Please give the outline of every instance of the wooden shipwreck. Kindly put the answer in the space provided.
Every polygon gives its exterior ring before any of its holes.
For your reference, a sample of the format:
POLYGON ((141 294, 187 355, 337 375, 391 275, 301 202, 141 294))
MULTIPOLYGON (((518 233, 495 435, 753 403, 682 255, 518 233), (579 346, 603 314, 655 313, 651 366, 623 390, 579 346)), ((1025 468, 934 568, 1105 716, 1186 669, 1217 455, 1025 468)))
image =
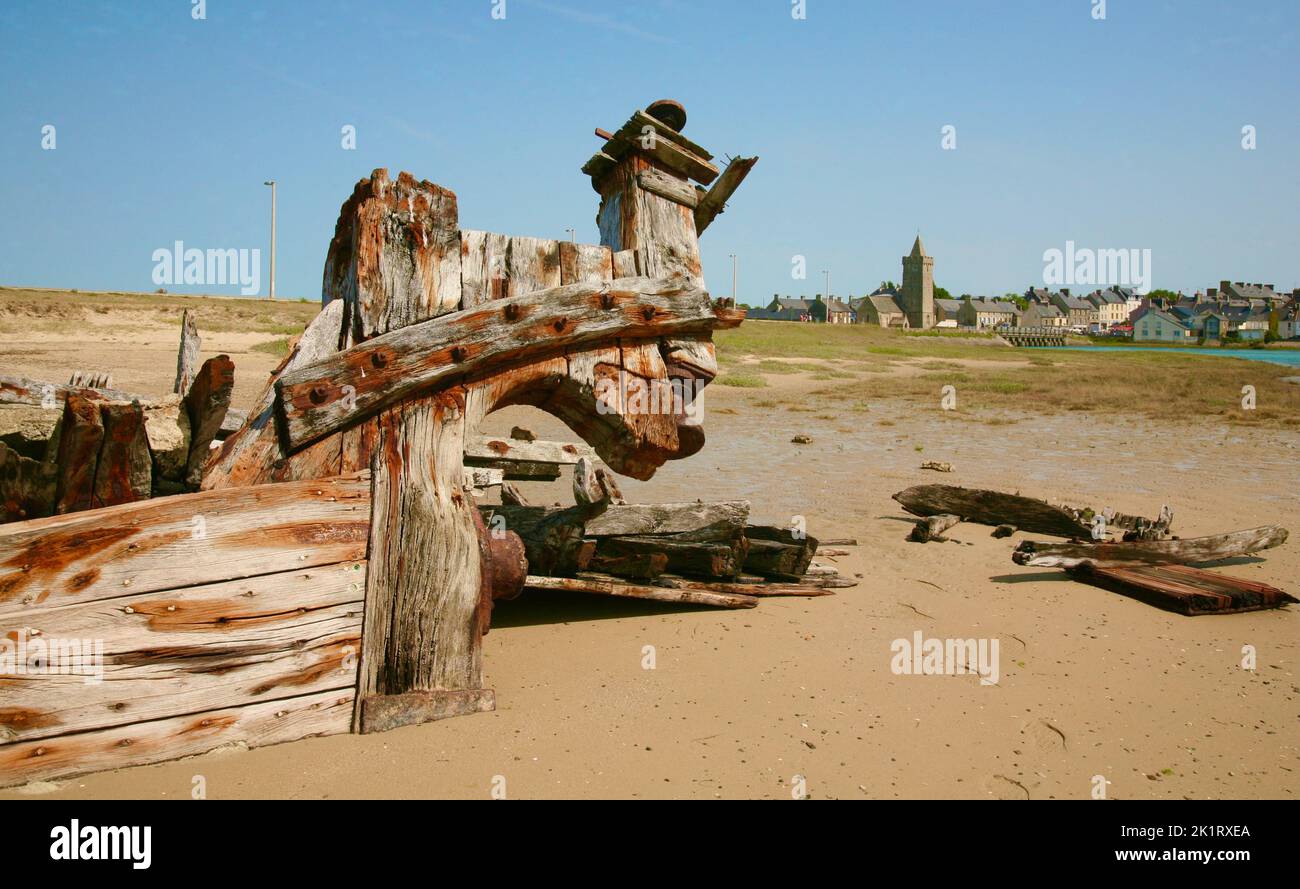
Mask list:
POLYGON ((164 456, 145 432, 145 414, 160 405, 104 388, 104 377, 82 377, 65 387, 0 379, 0 400, 62 411, 44 458, 1 452, 7 523, 0 530, 0 724, 0 786, 168 759, 234 743, 255 746, 309 736, 383 729, 494 708, 494 692, 483 685, 481 646, 494 599, 517 595, 524 585, 747 608, 764 595, 815 595, 839 584, 831 577, 803 578, 817 542, 747 525, 748 504, 627 507, 605 468, 639 479, 700 450, 705 435, 690 402, 717 372, 711 332, 740 324, 744 311, 707 295, 697 239, 757 160, 737 157, 720 170, 708 152, 682 135, 686 112, 672 101, 634 113, 583 168, 600 196, 598 245, 461 229, 455 193, 428 181, 375 169, 343 203, 324 266, 323 309, 297 341, 246 418, 227 418, 233 367, 225 356, 197 365, 197 332, 186 318, 171 409, 186 436, 164 456), (510 494, 501 507, 479 509, 473 487, 575 463, 575 508, 531 508, 510 494), (512 403, 532 405, 563 420, 584 445, 492 439, 477 431, 486 414, 512 403))

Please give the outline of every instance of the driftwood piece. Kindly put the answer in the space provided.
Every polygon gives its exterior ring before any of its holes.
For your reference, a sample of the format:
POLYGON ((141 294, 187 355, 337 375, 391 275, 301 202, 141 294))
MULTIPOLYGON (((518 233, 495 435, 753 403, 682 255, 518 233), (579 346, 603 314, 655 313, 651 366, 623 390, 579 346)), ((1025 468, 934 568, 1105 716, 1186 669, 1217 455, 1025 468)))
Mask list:
POLYGON ((1088 544, 1062 544, 1025 540, 1018 546, 1012 557, 1017 564, 1034 567, 1050 567, 1071 568, 1087 565, 1102 567, 1120 567, 1136 564, 1186 564, 1208 562, 1237 557, 1278 546, 1287 541, 1288 531, 1278 526, 1264 526, 1258 528, 1204 537, 1179 539, 1088 544))
POLYGON ((1070 570, 1071 576, 1078 580, 1135 598, 1153 605, 1190 616, 1245 612, 1273 608, 1300 602, 1297 598, 1279 589, 1266 584, 1243 580, 1185 565, 1133 565, 1102 567, 1085 564, 1070 570))
POLYGON ((201 342, 194 314, 189 309, 185 309, 182 316, 180 340, 177 361, 177 371, 173 389, 174 394, 184 395, 189 392, 193 381, 197 375, 200 364, 201 342))
POLYGON ((202 365, 184 399, 184 404, 190 420, 191 440, 186 472, 186 482, 197 489, 202 479, 203 468, 210 456, 210 445, 215 439, 231 400, 234 383, 234 365, 229 356, 223 354, 207 360, 202 365))
POLYGON ((529 575, 525 582, 525 589, 544 591, 566 591, 615 597, 642 599, 669 603, 699 605, 726 608, 753 608, 759 603, 756 597, 730 593, 722 593, 699 589, 681 589, 648 585, 629 584, 616 581, 584 577, 576 578, 539 576, 529 575))
POLYGON ((607 285, 575 284, 498 301, 384 334, 329 358, 284 374, 276 383, 286 439, 292 450, 413 395, 433 389, 439 382, 479 372, 506 361, 525 361, 604 337, 699 332, 732 325, 734 317, 724 310, 715 311, 703 290, 682 280, 616 280, 607 285))
POLYGON ((924 543, 933 541, 942 542, 947 540, 942 533, 962 521, 959 516, 948 514, 940 514, 925 518, 915 524, 907 539, 910 541, 924 543))
POLYGON ((47 516, 53 512, 57 489, 58 473, 56 465, 23 456, 0 441, 0 522, 12 522, 47 516))
POLYGON ((103 406, 101 412, 104 432, 102 445, 97 457, 91 505, 95 508, 149 499, 152 492, 152 462, 146 430, 144 409, 138 404, 109 404, 103 406))
POLYGON ((713 582, 687 579, 671 575, 662 575, 655 579, 655 585, 681 589, 692 589, 713 592, 745 595, 759 598, 770 597, 816 597, 834 595, 831 588, 853 586, 856 582, 839 579, 832 583, 822 583, 812 579, 802 580, 798 582, 713 582))
POLYGON ((98 457, 104 436, 104 427, 100 409, 101 402, 74 392, 66 398, 63 415, 52 441, 57 440, 55 461, 58 467, 58 481, 55 511, 61 514, 89 509, 93 506, 94 486, 98 457))
POLYGON ((924 517, 945 514, 957 515, 963 521, 991 525, 1012 524, 1024 531, 1064 537, 1088 537, 1092 531, 1075 512, 1040 500, 1001 492, 942 485, 923 485, 909 488, 892 496, 907 512, 924 517))
POLYGON ((717 216, 722 213, 727 203, 756 163, 758 158, 735 157, 731 160, 718 179, 700 199, 694 210, 695 227, 697 235, 702 234, 717 216))

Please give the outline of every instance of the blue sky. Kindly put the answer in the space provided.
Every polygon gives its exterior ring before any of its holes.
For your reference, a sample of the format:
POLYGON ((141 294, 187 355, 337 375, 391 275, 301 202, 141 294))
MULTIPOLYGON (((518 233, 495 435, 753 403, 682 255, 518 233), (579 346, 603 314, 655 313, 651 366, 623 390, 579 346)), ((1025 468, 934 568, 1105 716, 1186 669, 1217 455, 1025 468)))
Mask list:
MULTIPOLYGON (((1300 286, 1300 4, 1293 0, 1107 0, 1105 20, 1093 19, 1094 0, 806 1, 806 20, 791 17, 792 0, 507 0, 504 21, 490 16, 495 0, 207 2, 205 21, 191 18, 191 0, 7 1, 0 8, 0 284, 152 290, 153 250, 173 245, 269 249, 269 177, 279 181, 278 293, 318 299, 323 260, 341 202, 373 167, 408 170, 457 192, 462 226, 515 234, 596 241, 597 197, 578 169, 599 145, 592 128, 617 129, 633 110, 664 96, 683 101, 691 117, 684 132, 718 156, 759 154, 761 160, 724 215, 701 238, 707 280, 715 294, 730 293, 730 253, 740 255, 740 300, 765 303, 773 293, 818 293, 829 268, 836 294, 860 294, 901 275, 900 262, 919 229, 935 262, 935 281, 955 293, 998 293, 1043 283, 1043 252, 1073 240, 1078 247, 1151 249, 1154 286, 1190 291, 1229 278, 1300 286), (807 257, 808 280, 790 279, 794 255, 807 257), (356 126, 357 150, 342 150, 340 129, 356 126), (56 126, 57 149, 41 150, 41 128, 56 126), (941 127, 956 127, 956 150, 941 149, 941 127), (1241 130, 1255 126, 1257 148, 1243 151, 1241 130)), ((237 288, 173 286, 171 290, 236 293, 237 288)))

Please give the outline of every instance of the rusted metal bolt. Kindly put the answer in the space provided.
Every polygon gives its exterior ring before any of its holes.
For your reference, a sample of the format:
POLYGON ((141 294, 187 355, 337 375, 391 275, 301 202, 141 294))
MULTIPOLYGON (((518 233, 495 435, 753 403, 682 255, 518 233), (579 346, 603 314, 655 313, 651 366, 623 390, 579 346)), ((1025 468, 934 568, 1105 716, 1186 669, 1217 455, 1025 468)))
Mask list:
POLYGON ((605 292, 600 294, 600 304, 603 309, 610 309, 614 307, 615 303, 615 298, 611 293, 605 292))
POLYGON ((563 333, 568 324, 567 319, 561 318, 552 323, 554 330, 558 333, 563 333))
POLYGON ((316 385, 310 390, 309 397, 313 404, 320 405, 325 403, 328 398, 328 392, 324 386, 316 385))
POLYGON ((647 321, 652 321, 656 314, 656 309, 652 306, 645 306, 642 310, 643 318, 647 321))
POLYGON ((376 368, 382 369, 388 364, 388 360, 386 356, 379 352, 376 352, 371 355, 371 363, 376 368))
POLYGON ((454 362, 461 362, 465 360, 468 354, 465 348, 460 346, 454 346, 451 351, 451 356, 454 362))
POLYGON ((508 304, 504 309, 505 318, 509 321, 516 321, 520 318, 521 311, 520 306, 513 304, 508 304))

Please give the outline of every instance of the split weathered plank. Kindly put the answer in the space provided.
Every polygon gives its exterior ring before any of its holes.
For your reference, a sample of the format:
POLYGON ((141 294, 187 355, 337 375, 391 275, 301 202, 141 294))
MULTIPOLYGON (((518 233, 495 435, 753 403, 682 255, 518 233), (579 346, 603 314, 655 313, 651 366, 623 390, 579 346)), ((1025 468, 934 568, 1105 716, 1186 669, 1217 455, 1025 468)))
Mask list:
POLYGON ((454 309, 460 303, 461 279, 461 251, 456 194, 426 180, 417 182, 411 174, 402 171, 393 181, 385 168, 378 168, 367 179, 360 180, 340 210, 333 238, 328 248, 323 285, 325 300, 343 299, 347 308, 345 326, 353 343, 392 329, 419 322, 454 309))
POLYGON ((1023 541, 1012 555, 1013 561, 1024 566, 1072 568, 1087 564, 1102 567, 1119 567, 1135 564, 1184 564, 1208 562, 1237 557, 1279 546, 1287 540, 1288 532, 1279 526, 1264 526, 1257 528, 1216 535, 1194 538, 1088 544, 1069 544, 1023 541))
POLYGON ((713 160, 712 154, 677 130, 643 110, 636 110, 624 127, 630 130, 635 127, 637 133, 643 135, 647 133, 646 127, 651 127, 657 137, 665 138, 705 161, 713 160))
POLYGON ((161 720, 51 738, 17 742, 0 746, 0 784, 10 786, 29 782, 55 780, 86 773, 159 762, 203 753, 221 746, 240 744, 253 748, 311 737, 343 733, 349 731, 355 693, 349 688, 231 708, 210 710, 161 720))
POLYGON ((1068 571, 1075 579, 1138 599, 1153 605, 1190 616, 1246 612, 1279 607, 1300 602, 1297 598, 1284 591, 1266 584, 1248 581, 1184 565, 1131 565, 1106 567, 1083 564, 1068 571))
POLYGON ((595 458, 595 449, 584 443, 569 443, 538 440, 532 441, 522 441, 506 437, 477 434, 466 436, 465 457, 470 459, 507 460, 564 465, 575 465, 583 456, 595 458))
POLYGON ((178 350, 177 371, 173 389, 174 394, 184 395, 189 392, 193 380, 198 372, 201 348, 201 339, 198 332, 195 315, 188 309, 184 309, 182 317, 180 341, 178 350))
POLYGON ((467 467, 463 470, 464 484, 465 489, 480 489, 502 485, 504 481, 504 470, 478 467, 467 467))
POLYGON ((63 415, 52 441, 57 440, 54 446, 58 471, 58 484, 55 511, 61 514, 89 509, 93 506, 94 486, 98 455, 103 442, 104 430, 100 402, 74 391, 65 399, 63 415))
POLYGON ((78 387, 18 377, 0 375, 0 404, 28 405, 53 409, 61 409, 69 393, 79 394, 83 397, 99 401, 119 401, 124 402, 139 401, 147 405, 150 400, 134 394, 112 389, 78 387))
POLYGON ((503 504, 512 505, 527 505, 527 500, 517 486, 507 481, 503 481, 500 493, 500 497, 503 504))
POLYGON ((197 489, 202 479, 203 467, 211 455, 210 445, 214 441, 231 401, 234 384, 234 365, 229 356, 222 354, 209 359, 203 363, 185 396, 184 403, 190 421, 191 439, 186 471, 186 482, 197 489))
POLYGON ((707 185, 717 178, 719 171, 717 167, 676 140, 661 134, 661 128, 647 122, 653 118, 641 119, 634 116, 605 144, 604 153, 618 161, 626 160, 629 155, 650 158, 663 167, 683 177, 697 180, 702 184, 707 185))
POLYGON ((613 275, 615 279, 630 277, 634 277, 638 275, 636 252, 631 249, 612 251, 613 275))
POLYGON ((730 593, 715 592, 698 589, 680 589, 647 585, 631 584, 585 577, 576 578, 536 576, 530 574, 525 580, 525 589, 544 591, 565 591, 616 597, 641 599, 668 603, 697 605, 727 608, 753 608, 759 603, 756 597, 730 593))
POLYGON ((907 539, 914 542, 943 542, 948 539, 943 536, 943 532, 960 523, 962 519, 958 516, 949 514, 940 514, 927 517, 915 524, 907 539))
MULTIPOLYGON (((261 484, 269 481, 277 463, 285 458, 274 423, 275 381, 279 376, 296 368, 310 364, 338 351, 344 325, 346 305, 342 298, 331 300, 309 324, 281 366, 275 371, 257 400, 244 427, 228 438, 205 466, 201 487, 205 490, 261 484)), ((369 468, 369 456, 362 463, 340 468, 340 474, 369 468)))
POLYGON ((112 387, 112 373, 108 371, 79 371, 74 372, 69 379, 68 386, 75 388, 103 388, 107 389, 112 387))
POLYGON ((702 234, 717 216, 722 213, 727 203, 753 167, 759 161, 757 157, 735 157, 728 164, 718 179, 699 200, 694 212, 696 235, 702 234))
POLYGON ((138 404, 105 404, 101 410, 104 432, 102 445, 97 458, 91 505, 95 508, 149 499, 152 493, 152 461, 146 429, 144 409, 138 404))
POLYGON ((23 456, 0 441, 0 522, 6 523, 48 516, 53 512, 57 490, 58 473, 56 465, 23 456))
POLYGON ((228 489, 162 498, 0 526, 0 614, 20 612, 36 606, 64 605, 365 558, 370 506, 370 475, 228 489))
POLYGON ((453 378, 474 375, 507 361, 519 362, 606 337, 702 332, 739 323, 729 310, 715 310, 703 289, 681 279, 643 280, 616 280, 606 285, 585 283, 565 286, 498 301, 384 334, 339 354, 284 374, 276 383, 288 443, 293 450, 414 394, 429 391, 453 378))
POLYGON ((1089 537, 1092 531, 1075 512, 1040 500, 1001 492, 942 485, 921 485, 897 493, 892 497, 912 514, 924 517, 941 514, 955 514, 965 521, 989 525, 1012 524, 1023 531, 1066 537, 1089 537))
POLYGON ((344 563, 62 607, 36 609, 0 616, 0 636, 9 640, 16 660, 32 665, 9 674, 0 711, 0 737, 7 741, 50 737, 355 686, 360 637, 365 562, 344 563))
POLYGON ((575 501, 578 505, 591 505, 597 503, 608 505, 625 503, 622 493, 612 473, 604 467, 597 465, 593 458, 584 455, 575 465, 572 485, 575 501))
POLYGON ((465 465, 477 469, 501 471, 505 480, 554 481, 560 477, 561 472, 558 464, 505 459, 465 458, 465 465))

